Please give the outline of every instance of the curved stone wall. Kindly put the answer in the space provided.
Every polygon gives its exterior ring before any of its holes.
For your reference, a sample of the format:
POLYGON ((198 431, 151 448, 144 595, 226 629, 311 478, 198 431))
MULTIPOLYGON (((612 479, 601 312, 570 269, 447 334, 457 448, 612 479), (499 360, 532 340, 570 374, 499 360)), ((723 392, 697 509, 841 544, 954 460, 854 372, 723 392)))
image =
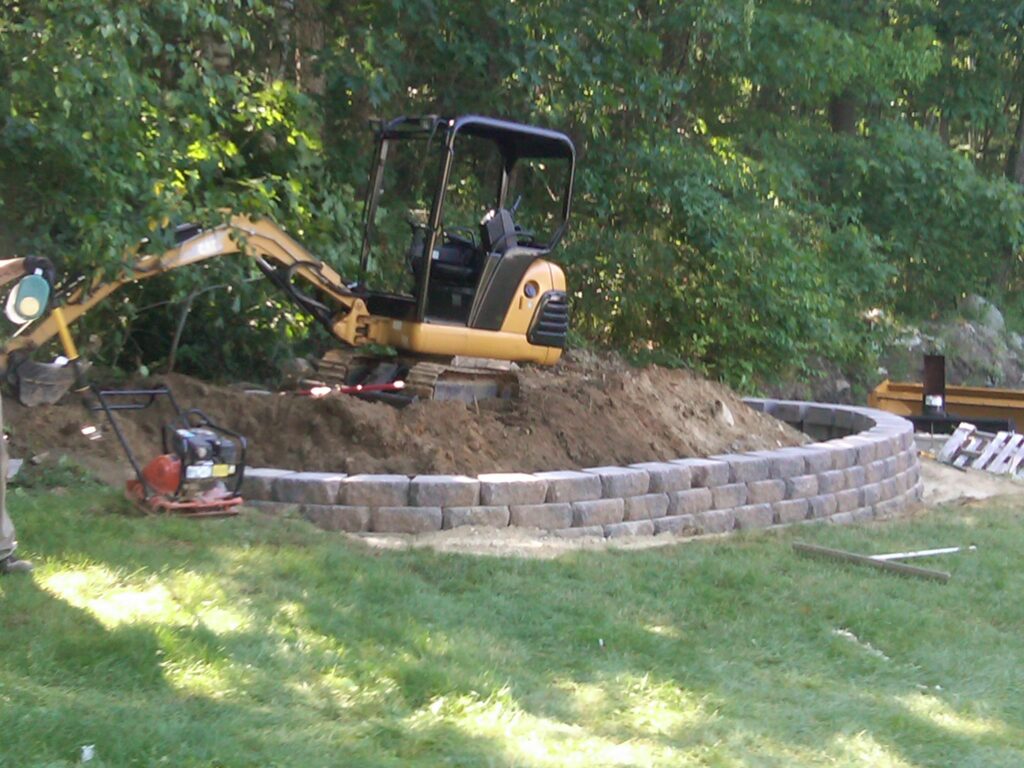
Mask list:
POLYGON ((746 404, 794 426, 820 442, 792 448, 567 471, 483 474, 476 477, 449 475, 353 475, 260 468, 247 469, 242 493, 253 505, 276 511, 296 510, 323 529, 356 532, 420 533, 468 525, 502 527, 513 525, 550 530, 558 535, 615 537, 669 533, 692 535, 811 522, 845 523, 865 519, 891 517, 921 498, 923 489, 911 422, 892 414, 868 408, 749 398, 746 404))

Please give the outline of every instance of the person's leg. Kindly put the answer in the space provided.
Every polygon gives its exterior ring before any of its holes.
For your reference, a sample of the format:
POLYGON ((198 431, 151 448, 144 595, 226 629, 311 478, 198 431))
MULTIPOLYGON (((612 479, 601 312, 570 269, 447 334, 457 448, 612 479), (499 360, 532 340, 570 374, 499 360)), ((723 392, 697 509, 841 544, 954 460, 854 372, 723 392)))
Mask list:
POLYGON ((6 508, 6 491, 8 463, 8 452, 6 442, 3 438, 3 427, 2 398, 0 398, 0 574, 7 573, 28 571, 32 569, 31 563, 14 557, 17 542, 15 528, 6 508))
POLYGON ((12 555, 16 547, 15 529, 4 505, 0 502, 0 561, 5 560, 12 555))

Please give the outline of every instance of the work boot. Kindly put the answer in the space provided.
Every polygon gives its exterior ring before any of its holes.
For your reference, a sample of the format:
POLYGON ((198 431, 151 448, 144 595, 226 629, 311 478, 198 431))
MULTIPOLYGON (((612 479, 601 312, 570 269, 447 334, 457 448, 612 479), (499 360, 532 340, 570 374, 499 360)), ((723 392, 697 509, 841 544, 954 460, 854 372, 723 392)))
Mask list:
POLYGON ((0 560, 0 574, 25 573, 31 572, 34 568, 33 564, 27 560, 19 559, 13 555, 0 560))

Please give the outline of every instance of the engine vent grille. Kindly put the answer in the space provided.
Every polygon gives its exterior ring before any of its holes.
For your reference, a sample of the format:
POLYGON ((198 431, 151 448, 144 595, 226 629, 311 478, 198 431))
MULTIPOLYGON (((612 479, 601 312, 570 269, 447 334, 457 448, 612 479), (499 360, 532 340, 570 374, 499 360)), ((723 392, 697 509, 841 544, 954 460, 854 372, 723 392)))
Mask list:
POLYGON ((527 336, 528 341, 535 345, 561 348, 565 348, 567 335, 569 327, 569 308, 567 294, 563 291, 548 291, 542 296, 535 316, 527 336))

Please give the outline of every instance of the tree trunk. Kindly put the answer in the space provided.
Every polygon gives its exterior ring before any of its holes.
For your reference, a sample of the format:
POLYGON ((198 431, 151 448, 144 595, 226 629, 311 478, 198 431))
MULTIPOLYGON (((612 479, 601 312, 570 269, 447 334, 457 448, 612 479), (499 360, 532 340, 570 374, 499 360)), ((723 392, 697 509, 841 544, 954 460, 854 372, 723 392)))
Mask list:
POLYGON ((840 94, 832 97, 829 102, 829 121, 833 132, 851 135, 856 134, 857 120, 857 102, 848 90, 840 94))
POLYGON ((1024 184, 1024 104, 1019 104, 1018 109, 1018 117, 1014 140, 1007 154, 1006 166, 1005 170, 1007 178, 1019 184, 1024 184))
POLYGON ((294 64, 296 84, 304 91, 320 96, 324 95, 326 83, 323 74, 319 69, 319 58, 325 44, 324 18, 319 3, 312 0, 298 0, 295 5, 294 52, 295 60, 294 64))

